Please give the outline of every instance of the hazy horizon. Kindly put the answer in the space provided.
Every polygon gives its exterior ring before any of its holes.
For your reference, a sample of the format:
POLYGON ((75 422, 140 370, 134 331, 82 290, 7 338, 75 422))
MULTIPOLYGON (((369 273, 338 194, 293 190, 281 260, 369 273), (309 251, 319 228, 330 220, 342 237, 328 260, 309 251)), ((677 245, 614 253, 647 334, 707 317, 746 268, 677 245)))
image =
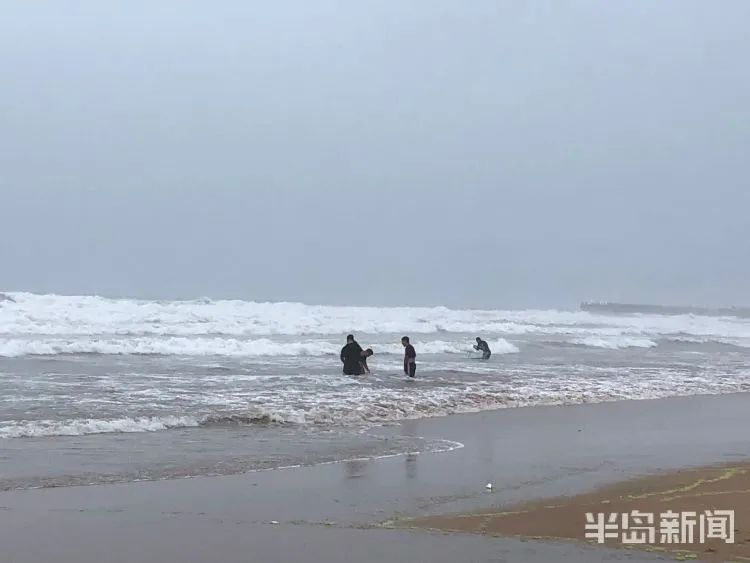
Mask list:
POLYGON ((592 1, 521 3, 478 0, 466 5, 440 0, 411 2, 280 1, 271 6, 227 0, 212 4, 167 0, 156 5, 138 0, 119 7, 88 1, 7 5, 0 23, 0 206, 0 290, 167 299, 219 298, 343 305, 442 305, 455 308, 575 308, 583 300, 706 306, 750 306, 748 150, 750 143, 749 3, 740 0, 607 3, 592 1))
POLYGON ((49 295, 55 295, 61 297, 99 297, 105 299, 122 300, 188 302, 195 301, 208 300, 212 302, 221 301, 239 301, 280 304, 285 303, 295 303, 308 306, 354 307, 413 308, 432 308, 443 307, 455 310, 496 310, 519 311, 538 309, 543 310, 578 311, 583 303, 604 303, 667 307, 691 307, 707 309, 739 308, 744 309, 749 307, 741 303, 712 305, 689 303, 671 303, 620 301, 589 299, 584 299, 575 303, 552 304, 538 307, 532 306, 495 306, 463 305, 440 303, 370 303, 322 301, 318 302, 311 302, 289 299, 276 300, 256 299, 246 296, 216 295, 173 296, 163 295, 136 295, 91 293, 87 294, 75 293, 42 293, 16 289, 0 289, 0 295, 27 294, 40 296, 49 295))

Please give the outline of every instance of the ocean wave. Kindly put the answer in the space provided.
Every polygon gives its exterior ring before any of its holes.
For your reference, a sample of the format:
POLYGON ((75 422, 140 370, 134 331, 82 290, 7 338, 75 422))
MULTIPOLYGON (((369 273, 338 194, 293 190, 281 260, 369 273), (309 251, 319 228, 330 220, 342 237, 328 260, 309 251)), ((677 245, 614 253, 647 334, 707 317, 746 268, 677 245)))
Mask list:
POLYGON ((153 336, 176 337, 210 336, 251 337, 338 335, 354 332, 376 335, 401 333, 415 335, 453 333, 508 336, 528 334, 590 336, 632 336, 685 335, 736 338, 750 338, 750 321, 720 317, 644 315, 628 316, 608 316, 579 311, 539 310, 510 311, 506 310, 460 310, 443 307, 360 307, 316 306, 297 303, 263 303, 250 301, 201 299, 186 301, 160 301, 79 296, 41 295, 26 293, 5 293, 8 298, 0 309, 0 336, 153 336))
MULTIPOLYGON (((418 354, 465 354, 473 351, 474 342, 470 340, 447 341, 443 340, 416 340, 412 339, 412 343, 415 347, 418 354)), ((500 355, 517 353, 520 351, 518 347, 502 338, 488 340, 492 353, 500 355)), ((403 347, 399 342, 384 346, 372 346, 377 353, 382 353, 398 355, 403 355, 403 347)))
POLYGON ((588 337, 571 341, 575 344, 590 347, 601 348, 615 350, 630 348, 649 348, 656 347, 658 344, 652 340, 645 338, 621 337, 612 337, 608 338, 602 337, 588 337))
POLYGON ((624 400, 631 400, 749 391, 750 381, 746 377, 739 381, 697 379, 689 374, 664 380, 647 379, 635 380, 618 377, 572 382, 541 381, 536 379, 522 380, 510 385, 495 382, 481 381, 464 387, 446 386, 423 388, 409 386, 404 389, 376 389, 369 387, 354 390, 347 395, 313 397, 294 406, 283 404, 251 407, 238 410, 188 415, 161 415, 104 419, 90 418, 55 420, 19 420, 0 423, 0 439, 63 436, 76 436, 92 434, 152 432, 183 428, 206 428, 282 424, 363 427, 398 421, 517 407, 590 403, 624 400))
POLYGON ((207 415, 201 418, 198 425, 202 427, 221 426, 242 426, 256 424, 304 424, 308 422, 304 415, 299 411, 287 408, 284 412, 258 408, 252 413, 207 415))
POLYGON ((45 340, 11 339, 0 340, 0 357, 16 357, 30 355, 96 354, 105 355, 146 355, 211 356, 245 357, 250 356, 321 356, 337 354, 341 347, 325 341, 280 342, 267 339, 247 340, 220 338, 195 338, 173 337, 160 339, 149 338, 111 339, 51 339, 45 340))
MULTIPOLYGON (((473 351, 473 342, 466 343, 457 342, 434 341, 422 343, 419 347, 420 353, 426 354, 433 353, 438 354, 442 353, 455 354, 462 354, 473 351)), ((520 351, 518 347, 504 339, 500 338, 499 339, 489 340, 488 343, 493 354, 508 354, 517 353, 520 351)))
POLYGON ((706 337, 677 336, 667 339, 671 342, 685 344, 712 345, 717 345, 726 347, 743 349, 750 348, 750 339, 728 338, 714 337, 716 338, 706 337))
POLYGON ((304 415, 288 409, 284 412, 257 408, 249 412, 196 416, 178 416, 174 415, 156 416, 127 417, 108 419, 89 418, 85 419, 22 421, 0 423, 0 438, 42 437, 49 436, 71 436, 112 433, 127 433, 154 432, 180 428, 228 426, 247 426, 255 424, 304 424, 308 422, 304 415))
POLYGON ((192 417, 176 416, 131 417, 113 419, 87 419, 19 421, 0 423, 0 438, 44 437, 53 436, 75 436, 92 434, 154 432, 183 427, 196 427, 200 425, 199 421, 192 417))

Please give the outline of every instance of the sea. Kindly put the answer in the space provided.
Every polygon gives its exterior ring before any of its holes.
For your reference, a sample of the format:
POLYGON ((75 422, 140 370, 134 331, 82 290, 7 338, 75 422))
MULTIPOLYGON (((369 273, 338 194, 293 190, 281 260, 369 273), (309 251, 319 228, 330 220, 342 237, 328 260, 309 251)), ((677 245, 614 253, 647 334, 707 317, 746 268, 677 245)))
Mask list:
POLYGON ((602 314, 572 310, 464 310, 441 307, 356 307, 203 299, 184 301, 128 299, 7 292, 0 295, 0 490, 68 486, 234 474, 314 464, 460 448, 461 443, 419 437, 418 432, 397 431, 400 422, 488 410, 750 391, 750 319, 725 316, 637 314, 602 314), (372 374, 358 377, 343 376, 339 353, 348 332, 376 353, 369 361, 372 374), (415 381, 403 376, 400 338, 409 335, 417 353, 418 372, 415 381), (484 362, 472 348, 476 335, 487 339, 494 355, 484 362))

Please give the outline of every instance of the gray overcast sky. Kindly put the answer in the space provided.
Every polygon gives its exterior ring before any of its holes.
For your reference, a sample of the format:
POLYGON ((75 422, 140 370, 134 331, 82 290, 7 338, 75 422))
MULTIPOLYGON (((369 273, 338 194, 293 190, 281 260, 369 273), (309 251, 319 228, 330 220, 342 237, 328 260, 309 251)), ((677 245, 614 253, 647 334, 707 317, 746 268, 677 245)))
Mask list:
POLYGON ((581 298, 721 305, 750 303, 750 39, 750 1, 416 1, 284 0, 272 2, 231 1, 27 2, 16 0, 3 3, 0 31, 0 289, 158 297, 226 297, 347 304, 443 304, 453 306, 574 306, 581 298))

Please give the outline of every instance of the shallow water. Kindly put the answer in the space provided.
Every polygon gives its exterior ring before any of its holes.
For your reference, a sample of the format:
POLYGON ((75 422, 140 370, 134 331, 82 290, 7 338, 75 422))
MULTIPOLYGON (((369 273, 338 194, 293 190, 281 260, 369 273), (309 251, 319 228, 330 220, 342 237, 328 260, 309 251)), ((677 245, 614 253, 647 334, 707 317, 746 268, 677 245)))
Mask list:
POLYGON ((244 472, 249 470, 452 447, 419 439, 390 436, 383 424, 399 420, 499 408, 544 404, 562 404, 750 390, 750 321, 727 317, 639 315, 607 316, 562 311, 455 311, 444 309, 314 307, 298 304, 262 304, 232 301, 159 302, 10 294, 15 302, 0 302, 0 489, 244 472), (347 332, 357 329, 358 341, 377 353, 369 362, 374 374, 362 377, 342 376, 338 353, 347 332), (402 376, 400 336, 409 332, 419 355, 416 382, 402 376), (489 362, 480 361, 469 351, 477 333, 488 339, 494 353, 489 362))

